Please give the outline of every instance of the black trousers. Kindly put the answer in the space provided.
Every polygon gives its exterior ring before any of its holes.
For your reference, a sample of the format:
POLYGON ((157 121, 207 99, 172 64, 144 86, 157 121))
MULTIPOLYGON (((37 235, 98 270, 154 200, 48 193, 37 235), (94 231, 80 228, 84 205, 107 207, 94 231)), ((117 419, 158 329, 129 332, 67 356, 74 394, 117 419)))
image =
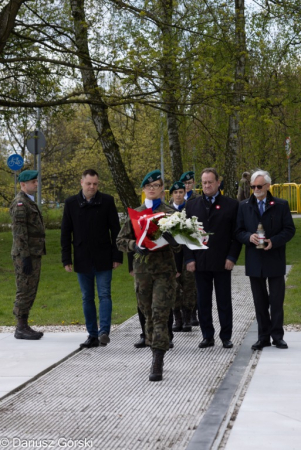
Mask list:
POLYGON ((278 277, 270 277, 266 278, 262 277, 250 277, 250 281, 254 302, 258 327, 258 340, 270 340, 270 336, 276 340, 283 339, 284 332, 283 327, 283 320, 284 318, 283 307, 285 292, 285 283, 284 276, 278 277), (268 284, 269 290, 267 287, 267 280, 268 284))
POLYGON ((212 303, 213 283, 214 283, 219 320, 221 328, 219 334, 221 341, 230 340, 232 335, 233 321, 231 294, 231 270, 225 270, 220 272, 206 271, 196 271, 195 276, 197 288, 197 297, 200 326, 204 339, 209 339, 214 337, 215 330, 213 325, 212 310, 212 303))
MULTIPOLYGON (((145 326, 146 320, 144 315, 140 309, 141 308, 137 307, 139 320, 141 326, 142 332, 140 336, 142 337, 140 338, 145 338, 145 326)), ((172 331, 173 319, 173 312, 171 308, 168 320, 168 329, 170 340, 172 340, 174 336, 172 331)))

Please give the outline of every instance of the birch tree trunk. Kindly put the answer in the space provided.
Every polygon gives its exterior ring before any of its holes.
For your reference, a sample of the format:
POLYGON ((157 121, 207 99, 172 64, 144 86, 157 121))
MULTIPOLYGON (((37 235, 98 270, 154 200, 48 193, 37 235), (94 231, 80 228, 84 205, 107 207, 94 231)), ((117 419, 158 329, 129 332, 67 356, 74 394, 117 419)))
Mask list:
POLYGON ((161 27, 162 37, 162 60, 161 64, 163 75, 162 97, 164 102, 164 108, 166 109, 169 146, 171 161, 173 181, 177 181, 183 172, 183 168, 181 150, 181 146, 179 136, 179 130, 177 114, 178 110, 177 91, 180 85, 179 80, 179 76, 177 68, 176 52, 177 42, 176 31, 171 27, 173 15, 173 0, 160 0, 159 2, 162 15, 162 20, 165 25, 161 27))
POLYGON ((243 95, 245 75, 246 57, 245 24, 245 7, 244 0, 235 0, 235 51, 236 55, 235 60, 235 71, 234 76, 235 80, 232 88, 233 92, 232 99, 232 112, 229 117, 228 133, 226 149, 224 179, 225 191, 225 195, 234 198, 236 197, 235 181, 236 177, 237 156, 239 149, 240 113, 243 103, 243 95))
POLYGON ((92 119, 109 166, 117 192, 124 207, 125 208, 129 207, 133 208, 139 206, 140 202, 136 194, 133 186, 129 178, 120 154, 119 147, 111 129, 108 117, 108 108, 103 100, 102 93, 102 89, 98 84, 94 72, 88 46, 88 25, 85 18, 85 0, 70 0, 71 9, 74 22, 75 40, 79 61, 82 67, 81 72, 83 87, 87 98, 95 101, 89 105, 91 111, 92 119))

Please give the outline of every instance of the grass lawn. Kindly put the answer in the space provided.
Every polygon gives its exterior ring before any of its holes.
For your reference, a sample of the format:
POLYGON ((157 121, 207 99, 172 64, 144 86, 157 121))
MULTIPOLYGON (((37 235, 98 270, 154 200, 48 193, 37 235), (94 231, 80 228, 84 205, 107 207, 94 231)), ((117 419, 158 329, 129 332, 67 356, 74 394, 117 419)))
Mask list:
MULTIPOLYGON (((43 325, 80 324, 85 324, 82 309, 81 291, 75 273, 67 273, 62 266, 60 250, 60 230, 46 230, 46 245, 47 255, 42 257, 42 268, 37 297, 30 314, 31 324, 43 325)), ((12 242, 12 232, 2 232, 0 236, 0 284, 1 288, 0 299, 0 325, 15 325, 15 320, 12 311, 15 294, 15 279, 13 266, 10 254, 12 242)), ((128 273, 127 260, 125 255, 124 263, 113 272, 112 291, 113 308, 112 317, 112 323, 117 324, 121 323, 137 312, 136 301, 134 290, 133 279, 128 273)))
MULTIPOLYGON (((60 230, 47 230, 46 237, 47 255, 42 258, 42 272, 37 297, 30 315, 31 324, 43 325, 84 324, 81 300, 81 294, 76 274, 66 272, 62 266, 60 252, 60 230)), ((301 281, 300 277, 301 263, 301 219, 294 219, 297 231, 292 241, 287 244, 287 263, 293 266, 288 278, 285 302, 285 324, 301 324, 301 281)), ((10 253, 12 241, 12 232, 1 232, 0 237, 0 284, 1 288, 0 301, 0 325, 14 325, 15 321, 12 311, 15 294, 15 277, 10 253)), ((113 306, 112 323, 117 324, 121 323, 137 312, 133 283, 133 279, 128 275, 127 260, 125 256, 123 265, 113 272, 112 291, 113 306)), ((244 248, 237 264, 244 265, 244 248)))

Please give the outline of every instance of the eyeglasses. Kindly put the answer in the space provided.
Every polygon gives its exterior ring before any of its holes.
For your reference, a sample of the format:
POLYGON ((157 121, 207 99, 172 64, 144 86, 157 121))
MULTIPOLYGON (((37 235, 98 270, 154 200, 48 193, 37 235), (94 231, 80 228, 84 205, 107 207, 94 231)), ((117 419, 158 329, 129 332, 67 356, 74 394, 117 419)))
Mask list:
POLYGON ((191 185, 195 182, 191 181, 188 181, 183 183, 186 185, 191 185))
POLYGON ((145 189, 150 190, 154 190, 159 188, 163 185, 159 184, 152 184, 154 185, 147 184, 146 186, 145 184, 145 189))
POLYGON ((252 185, 250 186, 252 190, 256 190, 254 189, 256 188, 260 190, 263 189, 261 188, 267 184, 266 182, 265 184, 261 185, 252 185))

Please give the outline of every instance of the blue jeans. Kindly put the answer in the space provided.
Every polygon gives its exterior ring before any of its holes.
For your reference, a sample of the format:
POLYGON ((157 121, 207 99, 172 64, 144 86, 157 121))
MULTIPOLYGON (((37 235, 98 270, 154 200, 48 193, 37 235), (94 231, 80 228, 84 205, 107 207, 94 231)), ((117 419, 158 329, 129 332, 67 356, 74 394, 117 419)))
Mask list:
POLYGON ((94 268, 90 273, 77 273, 78 279, 82 293, 83 309, 87 330, 90 336, 97 337, 99 335, 105 333, 109 336, 111 324, 112 303, 111 296, 111 290, 112 270, 103 271, 97 272, 94 268), (99 314, 100 328, 98 333, 97 314, 95 303, 95 278, 96 280, 97 289, 99 300, 99 314))

